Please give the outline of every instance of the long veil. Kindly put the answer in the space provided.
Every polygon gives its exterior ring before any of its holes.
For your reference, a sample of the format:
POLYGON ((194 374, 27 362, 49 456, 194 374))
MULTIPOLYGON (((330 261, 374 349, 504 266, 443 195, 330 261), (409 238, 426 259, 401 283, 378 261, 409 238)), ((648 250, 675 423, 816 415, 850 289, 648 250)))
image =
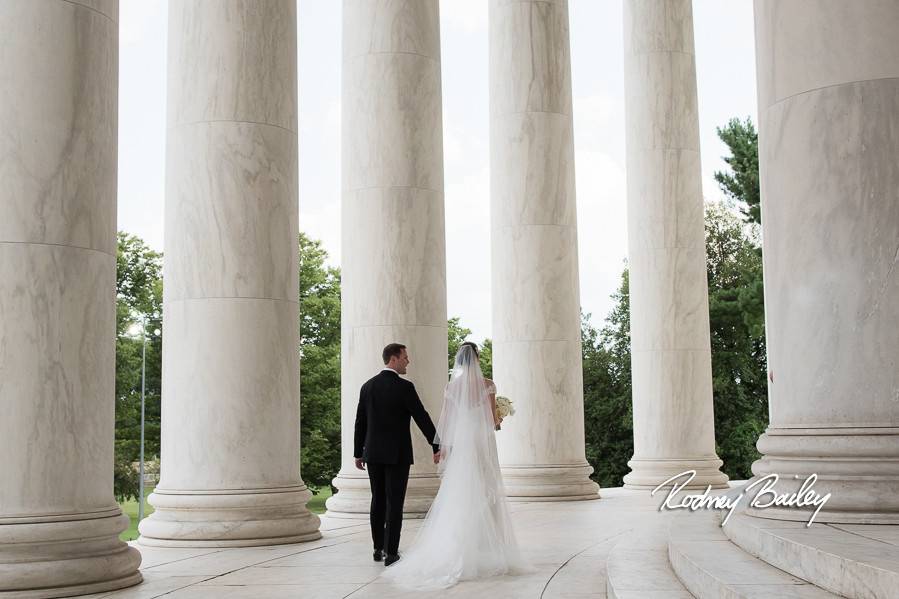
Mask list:
MULTIPOLYGON (((440 470, 445 471, 454 461, 459 462, 472 456, 459 453, 470 450, 488 450, 487 444, 495 447, 493 415, 484 379, 474 350, 469 346, 463 346, 457 353, 453 370, 446 388, 444 401, 440 417, 438 421, 435 443, 439 444, 444 456, 440 464, 440 470)), ((485 455, 479 451, 477 455, 485 455)))
POLYGON ((441 474, 441 485, 413 544, 398 562, 385 570, 384 577, 402 585, 422 590, 445 588, 460 580, 509 573, 523 573, 531 570, 521 556, 511 523, 499 467, 491 405, 476 354, 470 346, 463 346, 456 355, 455 364, 445 391, 445 399, 437 429, 437 440, 443 456, 437 471, 441 474))

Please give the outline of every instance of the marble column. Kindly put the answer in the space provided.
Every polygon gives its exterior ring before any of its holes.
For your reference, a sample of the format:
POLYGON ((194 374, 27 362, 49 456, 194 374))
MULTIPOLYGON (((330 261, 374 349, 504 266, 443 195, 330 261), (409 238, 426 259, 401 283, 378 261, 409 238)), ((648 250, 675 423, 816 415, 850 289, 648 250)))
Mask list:
MULTIPOLYGON (((361 384, 382 370, 381 349, 391 341, 406 344, 411 360, 407 373, 435 424, 440 412, 447 375, 447 333, 439 16, 437 0, 345 0, 343 6, 342 204, 342 469, 333 482, 339 492, 327 501, 328 516, 356 517, 368 515, 371 494, 366 472, 355 469, 352 452, 355 415, 361 384)), ((405 502, 406 517, 423 517, 439 485, 430 447, 413 423, 414 463, 405 502)))
POLYGON ((691 0, 624 0, 624 19, 628 226, 634 451, 624 483, 629 488, 653 488, 671 477, 688 470, 697 471, 689 487, 726 487, 728 477, 718 470, 722 464, 715 451, 710 336, 696 78, 691 0))
POLYGON ((588 478, 592 470, 585 457, 577 233, 568 14, 567 0, 491 0, 489 5, 490 89, 492 294, 493 300, 493 368, 499 394, 512 398, 517 413, 506 421, 497 437, 507 495, 516 500, 598 499, 598 486, 588 478))
POLYGON ((17 1, 0 2, 0 264, 0 596, 57 597, 108 591, 140 583, 140 554, 117 538, 129 525, 113 497, 113 444, 114 432, 117 124, 118 86, 118 2, 17 1))
MULTIPOLYGON (((764 456, 752 466, 755 475, 780 474, 778 488, 788 492, 809 474, 817 473, 816 492, 833 494, 815 522, 899 523, 899 275, 899 37, 899 4, 892 0, 853 2, 809 0, 802 2, 756 1, 755 8, 760 135, 759 139, 764 255, 766 323, 769 373, 770 426, 757 444, 764 456)), ((806 520, 808 515, 791 510, 769 508, 755 512, 757 516, 806 520)))
POLYGON ((140 525, 141 544, 167 546, 245 546, 289 543, 319 538, 319 519, 304 507, 311 494, 300 477, 299 454, 298 212, 297 193, 296 8, 295 0, 190 0, 169 4, 167 177, 166 188, 164 317, 167 327, 163 355, 161 480, 149 500, 156 511, 140 525))

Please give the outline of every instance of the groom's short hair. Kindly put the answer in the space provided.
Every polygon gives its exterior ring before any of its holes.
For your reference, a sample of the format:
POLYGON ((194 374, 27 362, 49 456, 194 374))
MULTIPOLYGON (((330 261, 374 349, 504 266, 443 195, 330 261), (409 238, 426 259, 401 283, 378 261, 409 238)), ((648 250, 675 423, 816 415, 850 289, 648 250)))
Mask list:
POLYGON ((385 365, 389 363, 391 357, 395 356, 399 357, 404 349, 406 349, 405 345, 397 343, 390 343, 383 349, 382 354, 382 358, 385 365))

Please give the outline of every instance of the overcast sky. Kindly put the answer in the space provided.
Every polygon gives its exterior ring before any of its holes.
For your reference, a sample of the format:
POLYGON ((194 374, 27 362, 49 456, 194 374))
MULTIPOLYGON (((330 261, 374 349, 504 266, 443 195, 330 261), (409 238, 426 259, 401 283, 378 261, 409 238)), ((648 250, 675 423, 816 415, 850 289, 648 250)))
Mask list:
MULTIPOLYGON (((621 0, 569 0, 572 57, 581 305, 598 327, 613 306, 609 296, 616 290, 627 252, 624 132, 622 11, 621 0)), ((448 304, 449 316, 459 316, 478 342, 491 334, 490 288, 487 0, 440 0, 441 13, 448 304)), ((154 249, 163 250, 165 135, 165 79, 167 4, 164 0, 121 0, 118 228, 144 238, 154 249)), ((340 265, 340 0, 298 0, 299 206, 301 231, 322 240, 334 265, 340 265)), ((693 0, 704 196, 707 202, 722 198, 712 173, 725 167, 720 157, 727 152, 714 131, 733 117, 757 119, 752 0, 693 0)))

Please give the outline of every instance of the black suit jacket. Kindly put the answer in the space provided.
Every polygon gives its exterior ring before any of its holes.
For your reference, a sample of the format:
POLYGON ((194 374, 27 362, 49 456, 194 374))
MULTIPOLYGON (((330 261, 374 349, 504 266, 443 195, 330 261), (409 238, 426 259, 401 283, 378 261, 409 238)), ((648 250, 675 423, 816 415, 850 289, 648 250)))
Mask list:
POLYGON ((362 458, 365 462, 388 464, 413 464, 413 454, 410 427, 410 418, 414 420, 436 453, 440 449, 434 442, 436 431, 431 419, 422 404, 412 383, 400 377, 397 373, 390 370, 384 370, 361 386, 355 424, 354 441, 354 458, 362 458))

